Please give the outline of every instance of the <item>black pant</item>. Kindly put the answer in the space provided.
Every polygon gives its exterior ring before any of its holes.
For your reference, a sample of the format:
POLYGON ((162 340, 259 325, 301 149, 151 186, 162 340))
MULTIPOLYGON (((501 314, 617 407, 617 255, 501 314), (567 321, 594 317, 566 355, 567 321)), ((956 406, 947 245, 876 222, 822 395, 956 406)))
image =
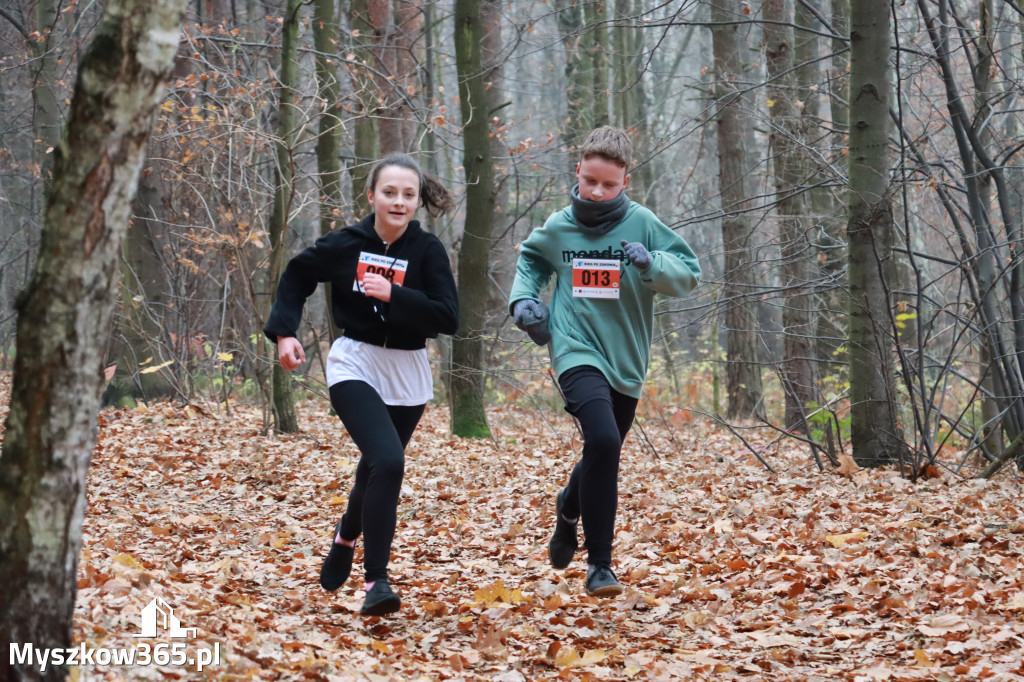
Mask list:
POLYGON ((580 366, 568 370, 559 376, 558 381, 566 401, 566 410, 578 419, 583 435, 582 457, 571 473, 562 510, 563 515, 569 518, 581 517, 584 531, 589 564, 610 563, 618 494, 617 481, 621 448, 633 421, 638 400, 613 389, 601 371, 591 366, 580 366))
POLYGON ((342 521, 340 534, 343 539, 352 540, 364 535, 364 573, 367 582, 387 578, 387 568, 396 525, 396 515, 404 469, 404 451, 426 406, 386 406, 374 388, 362 381, 349 380, 330 386, 330 401, 361 454, 356 470, 355 480, 342 521))

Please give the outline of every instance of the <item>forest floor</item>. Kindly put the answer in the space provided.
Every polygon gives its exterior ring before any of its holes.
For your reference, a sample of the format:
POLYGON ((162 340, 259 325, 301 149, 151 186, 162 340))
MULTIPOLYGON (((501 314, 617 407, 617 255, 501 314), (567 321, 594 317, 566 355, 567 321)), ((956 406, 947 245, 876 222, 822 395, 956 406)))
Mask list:
POLYGON ((546 551, 556 493, 581 446, 569 416, 508 407, 490 411, 494 440, 462 440, 449 435, 446 407, 430 407, 409 447, 391 568, 392 582, 404 601, 400 613, 384 618, 360 617, 363 593, 358 574, 333 595, 318 587, 319 568, 344 505, 357 452, 338 421, 319 403, 299 404, 301 435, 260 436, 261 414, 237 404, 229 416, 163 403, 100 413, 100 441, 92 462, 74 624, 75 640, 98 650, 173 641, 139 639, 142 608, 159 597, 197 637, 185 640, 190 658, 201 648, 219 648, 221 662, 199 671, 195 665, 82 666, 72 674, 76 680, 164 679, 461 680, 1024 680, 1024 525, 1020 508, 1024 482, 1010 466, 991 481, 964 480, 949 473, 913 484, 890 470, 819 473, 804 450, 769 448, 761 454, 778 473, 771 474, 727 432, 698 422, 670 429, 648 420, 645 440, 631 433, 623 453, 614 569, 627 590, 619 599, 589 598, 583 590, 584 554, 565 571, 549 568, 546 551))

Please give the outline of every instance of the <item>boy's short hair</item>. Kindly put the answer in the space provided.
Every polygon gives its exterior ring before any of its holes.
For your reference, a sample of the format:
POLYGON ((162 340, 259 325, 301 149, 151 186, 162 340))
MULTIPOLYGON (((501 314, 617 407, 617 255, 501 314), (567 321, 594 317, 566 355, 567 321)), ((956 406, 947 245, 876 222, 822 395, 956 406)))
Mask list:
POLYGON ((581 161, 594 156, 603 158, 627 169, 631 168, 633 150, 631 141, 625 132, 621 129, 610 126, 603 126, 593 130, 586 139, 581 149, 580 157, 581 161))

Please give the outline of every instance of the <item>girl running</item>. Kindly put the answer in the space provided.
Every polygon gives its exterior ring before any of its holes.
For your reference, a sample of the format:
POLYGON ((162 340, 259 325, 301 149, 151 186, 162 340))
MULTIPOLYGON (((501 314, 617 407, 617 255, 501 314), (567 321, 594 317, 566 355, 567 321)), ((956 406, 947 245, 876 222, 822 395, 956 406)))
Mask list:
POLYGON ((278 345, 278 357, 285 370, 294 370, 306 360, 303 347, 295 336, 305 302, 320 282, 332 282, 332 316, 343 335, 333 342, 326 369, 331 403, 361 453, 346 511, 334 527, 331 546, 321 570, 320 583, 328 592, 340 588, 350 575, 356 539, 363 536, 365 592, 361 615, 385 615, 399 610, 402 599, 389 587, 388 566, 396 524, 396 512, 404 470, 404 450, 434 392, 425 344, 427 338, 454 333, 458 326, 458 305, 455 283, 447 253, 438 238, 422 229, 413 216, 421 204, 434 216, 454 207, 453 195, 433 177, 422 173, 412 156, 394 153, 378 162, 369 175, 366 192, 373 211, 358 223, 329 233, 290 261, 278 285, 277 298, 263 332, 278 345))

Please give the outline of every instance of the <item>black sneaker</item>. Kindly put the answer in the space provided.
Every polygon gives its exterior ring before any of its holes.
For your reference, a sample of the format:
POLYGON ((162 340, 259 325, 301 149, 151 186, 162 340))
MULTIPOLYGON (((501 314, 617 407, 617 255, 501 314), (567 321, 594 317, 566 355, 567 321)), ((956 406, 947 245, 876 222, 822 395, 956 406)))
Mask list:
POLYGON ((396 612, 400 609, 401 603, 400 597, 392 591, 387 579, 378 579, 367 592, 360 613, 364 616, 381 616, 396 612))
POLYGON ((578 548, 577 533, 578 518, 576 523, 570 523, 563 518, 562 511, 567 490, 563 488, 558 494, 556 500, 556 524, 554 532, 549 544, 549 557, 551 565, 558 570, 568 566, 578 548))
POLYGON ((350 574, 353 560, 354 548, 334 541, 339 535, 342 522, 339 520, 334 529, 331 548, 322 565, 320 576, 320 584, 326 591, 334 591, 341 587, 346 581, 350 574))
POLYGON ((585 585, 586 591, 590 596, 607 597, 612 597, 620 595, 623 591, 622 587, 608 564, 599 564, 595 565, 589 565, 587 573, 585 585))

